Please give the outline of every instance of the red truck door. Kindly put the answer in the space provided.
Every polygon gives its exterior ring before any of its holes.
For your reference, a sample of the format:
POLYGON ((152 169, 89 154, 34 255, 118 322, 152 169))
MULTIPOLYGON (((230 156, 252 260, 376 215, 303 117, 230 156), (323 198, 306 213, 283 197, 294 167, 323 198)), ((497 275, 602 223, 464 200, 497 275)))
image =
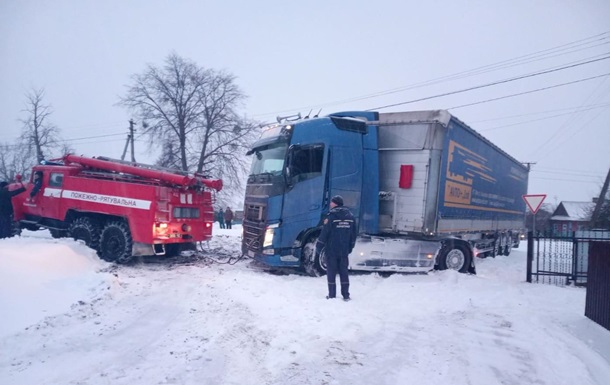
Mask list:
POLYGON ((43 173, 42 182, 42 186, 38 192, 27 201, 24 203, 30 207, 29 211, 31 214, 46 218, 61 219, 64 218, 58 218, 60 211, 60 206, 64 175, 63 172, 51 171, 45 170, 43 173))

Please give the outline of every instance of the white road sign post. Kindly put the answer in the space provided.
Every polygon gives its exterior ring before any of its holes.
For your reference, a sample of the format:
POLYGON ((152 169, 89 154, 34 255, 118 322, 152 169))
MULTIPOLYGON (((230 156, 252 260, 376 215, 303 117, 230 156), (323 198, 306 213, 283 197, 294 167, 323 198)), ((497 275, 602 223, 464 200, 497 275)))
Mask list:
POLYGON ((535 222, 536 224, 535 216, 537 212, 541 206, 547 195, 545 194, 528 194, 522 196, 522 197, 531 211, 533 215, 532 231, 535 235, 535 222))

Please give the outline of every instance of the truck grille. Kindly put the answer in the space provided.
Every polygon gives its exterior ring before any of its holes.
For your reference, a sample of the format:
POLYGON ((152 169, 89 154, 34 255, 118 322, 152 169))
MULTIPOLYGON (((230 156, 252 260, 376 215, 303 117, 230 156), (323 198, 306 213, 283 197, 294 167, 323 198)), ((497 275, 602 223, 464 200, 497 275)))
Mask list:
POLYGON ((266 224, 264 219, 266 212, 266 206, 251 204, 246 204, 244 208, 244 219, 242 224, 243 230, 243 252, 247 252, 248 250, 260 252, 262 249, 263 242, 266 224))
POLYGON ((244 215, 244 219, 255 222, 263 222, 265 217, 266 212, 266 207, 261 205, 250 204, 246 204, 244 210, 245 208, 244 215))

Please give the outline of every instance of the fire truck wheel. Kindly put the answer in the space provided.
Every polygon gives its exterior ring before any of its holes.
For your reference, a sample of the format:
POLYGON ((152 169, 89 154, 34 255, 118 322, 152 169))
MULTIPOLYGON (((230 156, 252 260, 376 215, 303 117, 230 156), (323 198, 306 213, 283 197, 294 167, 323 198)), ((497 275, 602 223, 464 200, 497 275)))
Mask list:
POLYGON ((87 217, 78 217, 71 223, 69 231, 71 237, 77 240, 83 240, 87 246, 97 251, 99 249, 100 233, 99 225, 94 221, 87 217))
POLYGON ((456 270, 462 273, 467 273, 471 263, 472 255, 460 245, 445 244, 439 253, 437 269, 440 270, 445 270, 449 269, 456 270))
POLYGON ((306 273, 311 276, 316 277, 321 276, 326 274, 326 260, 324 250, 318 255, 315 251, 316 249, 317 238, 310 238, 303 248, 302 255, 303 253, 303 266, 306 273))
POLYGON ((105 260, 110 262, 127 263, 132 259, 132 237, 127 223, 120 221, 110 221, 105 226, 102 232, 100 244, 100 257, 105 260))

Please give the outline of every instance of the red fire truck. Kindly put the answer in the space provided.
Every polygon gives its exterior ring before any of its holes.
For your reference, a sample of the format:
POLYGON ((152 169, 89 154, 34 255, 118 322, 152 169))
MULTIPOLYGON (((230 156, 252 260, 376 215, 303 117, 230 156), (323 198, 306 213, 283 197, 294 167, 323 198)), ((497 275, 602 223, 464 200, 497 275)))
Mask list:
POLYGON ((59 160, 33 167, 31 181, 26 184, 27 191, 13 198, 16 219, 22 228, 33 230, 48 228, 54 238, 69 236, 83 241, 90 247, 96 250, 102 259, 122 263, 128 262, 134 256, 159 255, 174 255, 184 249, 192 248, 193 243, 211 239, 214 216, 211 190, 220 191, 223 181, 207 179, 201 175, 101 157, 91 158, 72 155, 67 155, 59 160), (34 179, 41 174, 42 183, 38 189, 34 179))

